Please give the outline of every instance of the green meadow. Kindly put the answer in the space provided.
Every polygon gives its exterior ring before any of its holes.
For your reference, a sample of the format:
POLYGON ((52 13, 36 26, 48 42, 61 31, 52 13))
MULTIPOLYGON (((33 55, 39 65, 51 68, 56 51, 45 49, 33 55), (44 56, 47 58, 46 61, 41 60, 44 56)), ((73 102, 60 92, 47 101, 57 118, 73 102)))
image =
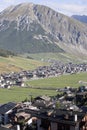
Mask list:
POLYGON ((32 97, 35 97, 41 95, 55 96, 57 94, 56 90, 40 89, 42 88, 62 88, 68 86, 74 87, 78 87, 82 85, 87 85, 85 84, 80 84, 79 81, 87 82, 87 73, 77 73, 79 74, 65 75, 64 75, 56 77, 47 78, 35 80, 30 80, 25 83, 26 84, 30 86, 32 86, 32 88, 27 88, 15 87, 17 86, 10 88, 12 89, 0 89, 0 102, 1 104, 4 103, 11 101, 15 102, 19 102, 24 100, 27 99, 25 98, 30 99, 32 94, 32 97), (37 89, 38 87, 39 89, 37 89))
POLYGON ((72 74, 60 75, 62 76, 48 78, 35 80, 28 81, 27 84, 28 84, 33 87, 47 87, 54 88, 52 87, 56 88, 60 88, 68 86, 75 87, 80 87, 78 86, 83 85, 78 82, 80 81, 87 82, 87 73, 85 72, 83 73, 72 74))
POLYGON ((53 90, 43 90, 39 89, 25 88, 15 87, 17 86, 13 87, 10 89, 0 89, 0 104, 10 102, 18 102, 26 100, 24 99, 29 99, 30 100, 31 96, 31 94, 33 98, 40 95, 45 95, 52 96, 57 94, 57 92, 53 90))

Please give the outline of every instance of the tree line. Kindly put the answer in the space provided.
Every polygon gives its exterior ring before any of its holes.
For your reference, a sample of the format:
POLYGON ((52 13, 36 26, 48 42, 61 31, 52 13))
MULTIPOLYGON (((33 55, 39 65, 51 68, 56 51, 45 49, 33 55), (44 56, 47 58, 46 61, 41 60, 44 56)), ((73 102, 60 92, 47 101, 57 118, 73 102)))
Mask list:
POLYGON ((0 56, 4 57, 15 56, 16 54, 10 51, 6 50, 0 49, 0 56))

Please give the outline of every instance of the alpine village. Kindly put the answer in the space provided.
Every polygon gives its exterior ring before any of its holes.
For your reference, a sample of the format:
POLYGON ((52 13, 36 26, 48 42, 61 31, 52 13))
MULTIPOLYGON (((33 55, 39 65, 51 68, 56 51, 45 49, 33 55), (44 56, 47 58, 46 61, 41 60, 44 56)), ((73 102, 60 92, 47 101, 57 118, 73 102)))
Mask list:
POLYGON ((74 16, 67 16, 54 10, 49 7, 42 5, 30 3, 22 3, 17 5, 13 5, 7 8, 0 12, 0 130, 87 130, 87 16, 79 17, 83 19, 86 18, 85 22, 78 19, 74 16))

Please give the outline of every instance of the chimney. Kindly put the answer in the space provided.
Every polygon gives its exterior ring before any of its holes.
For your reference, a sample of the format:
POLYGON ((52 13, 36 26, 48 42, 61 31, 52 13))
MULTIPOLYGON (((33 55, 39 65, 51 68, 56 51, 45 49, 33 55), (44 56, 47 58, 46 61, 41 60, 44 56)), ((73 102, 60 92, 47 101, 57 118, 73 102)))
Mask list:
POLYGON ((75 114, 74 117, 74 121, 77 122, 77 114, 75 114))
POLYGON ((20 130, 20 125, 17 125, 17 130, 20 130))

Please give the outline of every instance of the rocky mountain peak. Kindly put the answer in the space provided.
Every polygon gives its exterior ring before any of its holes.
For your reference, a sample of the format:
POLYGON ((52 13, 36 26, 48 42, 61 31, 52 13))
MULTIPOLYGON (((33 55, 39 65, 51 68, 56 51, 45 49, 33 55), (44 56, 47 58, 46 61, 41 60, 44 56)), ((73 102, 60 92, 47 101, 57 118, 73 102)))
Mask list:
POLYGON ((87 28, 85 25, 78 21, 64 15, 55 11, 48 7, 41 5, 35 5, 32 3, 25 3, 14 6, 11 6, 0 13, 0 39, 1 39, 0 43, 0 47, 4 48, 6 44, 10 44, 10 46, 8 46, 8 50, 13 49, 14 51, 17 50, 17 52, 22 51, 26 52, 25 43, 27 47, 27 52, 31 52, 30 48, 33 48, 34 46, 38 46, 37 47, 33 49, 33 53, 34 51, 38 52, 40 51, 39 46, 43 53, 43 47, 45 51, 50 50, 55 52, 55 48, 59 47, 66 51, 70 49, 67 49, 67 47, 69 47, 73 49, 76 48, 79 50, 79 47, 82 51, 85 49, 87 49, 87 28), (14 41, 14 49, 13 46, 12 41, 14 41), (19 50, 18 50, 17 46, 19 46, 19 50), (37 48, 38 51, 34 50, 37 48), (20 46, 21 44, 22 46, 21 48, 20 46), (52 47, 54 48, 49 48, 52 47), (4 38, 3 36, 4 34, 4 38))
POLYGON ((3 19, 7 19, 11 20, 11 21, 16 19, 20 16, 24 16, 24 15, 28 16, 32 16, 33 14, 33 4, 32 3, 28 4, 29 3, 22 3, 24 4, 20 4, 15 6, 11 6, 6 9, 2 12, 1 12, 0 16, 1 20, 3 17, 3 19))

